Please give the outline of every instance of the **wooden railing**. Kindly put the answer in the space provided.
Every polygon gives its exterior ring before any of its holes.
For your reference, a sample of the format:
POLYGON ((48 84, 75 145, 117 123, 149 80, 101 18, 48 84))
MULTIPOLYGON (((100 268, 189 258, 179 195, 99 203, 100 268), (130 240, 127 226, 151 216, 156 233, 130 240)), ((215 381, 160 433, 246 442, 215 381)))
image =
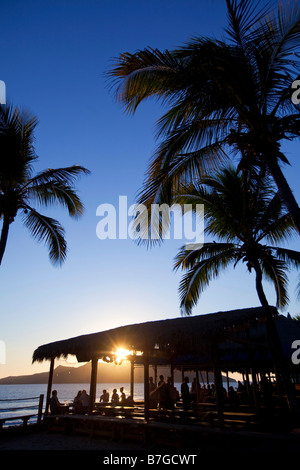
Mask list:
POLYGON ((37 405, 23 406, 10 407, 4 408, 0 408, 0 429, 2 429, 5 422, 10 421, 22 421, 23 426, 27 426, 28 421, 32 418, 36 416, 37 418, 37 425, 40 425, 42 417, 43 411, 43 404, 44 396, 42 393, 39 397, 35 397, 14 399, 10 399, 0 400, 0 407, 2 402, 19 402, 33 400, 38 400, 37 405), (21 412, 8 417, 4 416, 4 414, 19 411, 21 412), (25 410, 30 410, 34 412, 29 413, 25 410))

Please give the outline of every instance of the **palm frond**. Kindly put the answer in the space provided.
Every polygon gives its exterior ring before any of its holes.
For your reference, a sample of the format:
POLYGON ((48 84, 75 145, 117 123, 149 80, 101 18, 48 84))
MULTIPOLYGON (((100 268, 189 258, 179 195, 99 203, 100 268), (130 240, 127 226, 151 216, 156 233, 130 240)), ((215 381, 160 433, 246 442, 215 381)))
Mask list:
POLYGON ((257 27, 257 35, 256 46, 257 52, 256 56, 259 67, 260 78, 262 94, 264 97, 265 107, 277 109, 279 104, 283 104, 290 107, 292 102, 288 98, 284 100, 288 88, 292 82, 292 70, 299 70, 299 61, 295 60, 296 58, 295 54, 299 48, 300 30, 300 7, 297 2, 292 5, 279 4, 277 12, 273 11, 261 18, 257 27))
POLYGON ((0 165, 0 184, 3 189, 9 183, 15 186, 21 184, 29 178, 32 170, 32 163, 36 158, 34 146, 34 130, 37 124, 37 117, 21 112, 18 108, 14 108, 8 104, 6 105, 0 105, 0 146, 1 150, 0 165))
MULTIPOLYGON (((221 167, 223 160, 227 158, 220 142, 216 142, 195 152, 189 153, 185 155, 179 155, 168 162, 168 156, 162 152, 157 156, 151 165, 143 186, 139 192, 137 198, 137 203, 141 209, 137 217, 133 222, 137 234, 139 229, 141 236, 137 238, 139 243, 145 243, 149 246, 161 242, 163 237, 151 234, 153 228, 156 234, 162 234, 160 224, 161 218, 152 219, 152 225, 150 221, 151 208, 153 204, 161 205, 167 203, 170 207, 177 202, 177 196, 180 188, 197 174, 202 177, 209 172, 221 167)), ((171 149, 165 148, 166 153, 171 149)))
POLYGON ((71 186, 78 177, 82 174, 89 174, 90 172, 89 170, 79 165, 73 165, 73 166, 55 169, 50 168, 39 173, 34 177, 28 181, 24 187, 25 190, 29 186, 39 185, 51 182, 55 182, 59 184, 62 184, 71 186))
POLYGON ((282 261, 289 267, 299 269, 300 265, 300 252, 293 250, 288 249, 279 247, 275 247, 274 250, 278 259, 282 261))
MULTIPOLYGON (((272 58, 273 66, 279 61, 282 65, 287 58, 291 58, 291 54, 293 55, 299 49, 300 29, 300 6, 297 1, 292 4, 285 4, 282 2, 278 4, 277 12, 275 14, 275 10, 271 11, 268 15, 264 15, 260 20, 261 30, 261 34, 265 39, 263 46, 270 45, 273 50, 272 58)), ((290 60, 288 63, 291 64, 290 60)))
POLYGON ((31 207, 27 205, 24 205, 24 209, 26 209, 27 213, 24 212, 23 219, 24 224, 29 230, 33 237, 39 242, 44 242, 48 248, 50 261, 55 265, 60 265, 65 261, 67 254, 67 245, 64 236, 64 230, 57 220, 54 219, 41 214, 31 207))
POLYGON ((115 77, 115 81, 118 85, 117 90, 117 97, 119 101, 125 105, 127 111, 134 113, 139 104, 148 97, 154 96, 162 100, 162 102, 172 98, 172 94, 169 89, 173 89, 174 76, 178 71, 178 62, 174 56, 168 51, 163 52, 149 48, 136 52, 135 54, 125 53, 121 54, 117 60, 117 64, 113 69, 108 72, 108 76, 115 77), (124 80, 120 82, 120 78, 124 80))
POLYGON ((33 181, 35 182, 27 188, 26 193, 30 199, 32 198, 37 200, 41 205, 48 206, 58 204, 61 206, 66 207, 70 216, 76 218, 83 214, 84 208, 83 204, 80 199, 75 190, 69 186, 65 185, 58 181, 50 181, 46 183, 37 183, 37 181, 33 181))
POLYGON ((254 32, 258 22, 262 20, 269 11, 271 2, 269 2, 258 10, 259 2, 252 3, 254 2, 251 0, 245 0, 241 1, 235 0, 226 0, 227 8, 228 26, 225 31, 234 42, 243 48, 246 48, 247 43, 249 43, 249 39, 253 37, 254 32))
POLYGON ((265 278, 271 281, 275 289, 276 295, 276 306, 279 308, 285 308, 289 301, 288 290, 288 278, 286 272, 286 263, 282 259, 278 259, 269 251, 268 255, 261 259, 261 265, 263 274, 265 278))
POLYGON ((258 240, 259 241, 265 238, 268 242, 277 243, 291 236, 295 230, 295 228, 292 219, 289 214, 285 212, 283 202, 279 192, 270 191, 265 192, 264 190, 260 192, 257 202, 258 207, 256 221, 256 228, 255 232, 258 240))
POLYGON ((275 219, 267 221, 267 218, 261 225, 262 230, 260 234, 258 231, 257 241, 264 239, 269 243, 276 244, 284 241, 289 239, 297 233, 293 220, 289 214, 285 214, 275 219))
POLYGON ((183 270, 191 269, 195 264, 203 260, 206 260, 213 256, 217 255, 221 253, 227 252, 227 250, 239 249, 238 245, 235 244, 225 243, 208 242, 203 244, 202 248, 196 248, 191 250, 186 248, 186 246, 181 247, 174 260, 174 270, 182 269, 183 270))
MULTIPOLYGON (((182 313, 186 315, 190 315, 199 298, 200 295, 206 287, 210 284, 211 280, 216 279, 223 270, 236 260, 236 249, 234 245, 227 245, 221 244, 219 246, 219 250, 214 250, 215 254, 209 257, 207 252, 206 255, 208 256, 201 260, 201 248, 199 252, 200 261, 194 263, 181 280, 179 285, 180 305, 182 313)), ((185 261, 187 260, 182 251, 181 255, 185 261)), ((206 248, 205 247, 202 253, 205 254, 206 248)), ((213 247, 209 246, 208 251, 213 247)), ((179 260, 178 258, 177 263, 178 265, 179 260)))

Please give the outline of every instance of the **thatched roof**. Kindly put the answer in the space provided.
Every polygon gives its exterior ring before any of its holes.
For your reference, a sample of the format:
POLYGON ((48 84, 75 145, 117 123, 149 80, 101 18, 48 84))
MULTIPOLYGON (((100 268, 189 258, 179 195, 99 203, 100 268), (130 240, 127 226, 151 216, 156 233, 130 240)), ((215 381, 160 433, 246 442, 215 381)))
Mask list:
MULTIPOLYGON (((119 348, 137 351, 147 352, 153 357, 161 354, 180 355, 199 354, 210 351, 212 347, 241 330, 245 330, 249 327, 261 323, 265 313, 261 307, 253 308, 228 311, 195 316, 148 322, 124 326, 97 333, 84 335, 43 345, 37 348, 33 354, 33 362, 47 360, 54 358, 66 357, 68 355, 76 355, 79 362, 85 362, 95 358, 103 358, 110 355, 119 348)), ((276 307, 272 307, 273 314, 277 315, 276 307)))

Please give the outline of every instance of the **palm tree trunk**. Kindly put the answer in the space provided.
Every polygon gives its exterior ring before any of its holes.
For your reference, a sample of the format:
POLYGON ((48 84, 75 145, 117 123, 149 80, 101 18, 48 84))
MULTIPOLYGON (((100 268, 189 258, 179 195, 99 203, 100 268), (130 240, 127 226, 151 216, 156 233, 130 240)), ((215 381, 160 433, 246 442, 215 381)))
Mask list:
POLYGON ((262 272, 258 262, 255 264, 256 280, 256 288, 259 299, 263 307, 268 314, 269 316, 269 305, 264 292, 262 284, 262 272))
POLYGON ((267 162, 268 167, 278 188, 280 194, 290 214, 300 235, 300 209, 295 198, 291 189, 286 180, 278 163, 277 159, 273 158, 269 158, 267 162))
POLYGON ((6 215, 4 215, 2 228, 1 232, 0 245, 0 265, 1 265, 7 241, 9 229, 10 222, 9 221, 9 217, 6 215))
POLYGON ((278 331, 269 305, 264 292, 262 282, 262 273, 261 268, 258 262, 256 262, 254 267, 256 274, 256 289, 261 303, 266 315, 266 329, 269 342, 274 365, 275 374, 280 396, 282 396, 284 389, 287 395, 287 399, 290 410, 294 410, 297 409, 297 404, 294 392, 292 388, 286 366, 278 331))

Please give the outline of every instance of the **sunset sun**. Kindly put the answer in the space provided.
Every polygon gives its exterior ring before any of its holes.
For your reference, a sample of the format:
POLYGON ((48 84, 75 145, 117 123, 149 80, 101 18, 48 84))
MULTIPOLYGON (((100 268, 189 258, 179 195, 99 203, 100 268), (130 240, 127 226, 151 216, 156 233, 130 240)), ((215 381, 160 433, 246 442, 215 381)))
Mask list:
POLYGON ((117 363, 120 363, 126 359, 130 353, 130 351, 126 349, 122 348, 118 348, 115 354, 115 359, 117 363))

